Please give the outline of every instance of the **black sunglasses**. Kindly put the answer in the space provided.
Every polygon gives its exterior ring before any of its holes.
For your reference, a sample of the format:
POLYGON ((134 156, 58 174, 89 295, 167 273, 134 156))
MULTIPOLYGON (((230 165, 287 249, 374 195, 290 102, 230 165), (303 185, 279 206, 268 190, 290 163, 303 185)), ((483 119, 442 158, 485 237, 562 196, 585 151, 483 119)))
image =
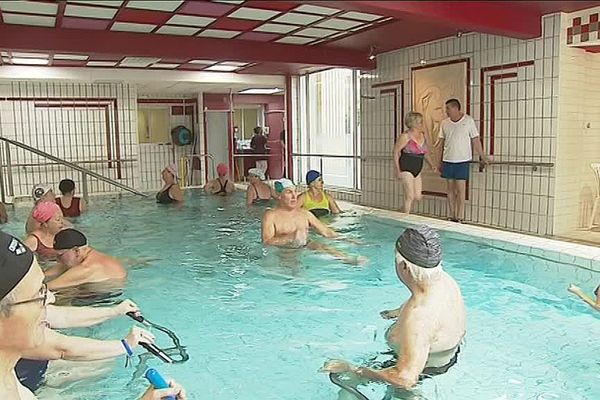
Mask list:
POLYGON ((42 301, 43 301, 44 306, 47 302, 48 296, 48 289, 46 283, 44 283, 40 289, 39 294, 37 297, 26 300, 15 302, 9 304, 10 306, 14 306, 19 305, 32 303, 42 301))

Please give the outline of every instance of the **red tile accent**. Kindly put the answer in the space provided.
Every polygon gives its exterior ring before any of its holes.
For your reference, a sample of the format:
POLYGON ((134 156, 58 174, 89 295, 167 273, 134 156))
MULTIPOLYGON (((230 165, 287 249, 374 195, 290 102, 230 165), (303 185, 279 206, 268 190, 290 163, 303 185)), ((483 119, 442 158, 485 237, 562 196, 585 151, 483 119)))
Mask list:
POLYGON ((112 21, 104 19, 78 18, 70 17, 64 17, 62 21, 62 28, 81 29, 94 29, 102 31, 105 30, 112 21))
POLYGON ((589 22, 591 23, 595 22, 599 22, 599 14, 597 13, 595 13, 590 15, 590 19, 589 22))
POLYGON ((219 29, 239 31, 246 31, 251 30, 263 23, 263 21, 254 21, 237 19, 227 18, 223 18, 216 21, 210 25, 209 29, 219 29))
POLYGON ((577 26, 581 25, 581 21, 582 21, 581 17, 578 17, 573 19, 573 26, 577 26))
POLYGON ((260 41, 264 41, 265 42, 277 39, 282 36, 278 34, 269 33, 253 32, 247 32, 236 38, 246 40, 260 41))
POLYGON ((159 11, 141 10, 136 9, 122 8, 117 14, 115 20, 121 22, 139 23, 159 25, 164 23, 171 18, 173 14, 159 11))
POLYGON ((214 3, 202 1, 185 2, 179 12, 179 13, 184 14, 188 14, 204 16, 209 16, 218 17, 223 15, 235 8, 234 6, 224 4, 214 3))
POLYGON ((279 11, 288 11, 298 6, 298 4, 290 2, 284 1, 253 1, 248 3, 249 6, 253 8, 258 8, 279 11))
POLYGON ((585 24, 587 25, 582 25, 581 29, 581 33, 583 34, 585 33, 589 33, 589 24, 585 24))

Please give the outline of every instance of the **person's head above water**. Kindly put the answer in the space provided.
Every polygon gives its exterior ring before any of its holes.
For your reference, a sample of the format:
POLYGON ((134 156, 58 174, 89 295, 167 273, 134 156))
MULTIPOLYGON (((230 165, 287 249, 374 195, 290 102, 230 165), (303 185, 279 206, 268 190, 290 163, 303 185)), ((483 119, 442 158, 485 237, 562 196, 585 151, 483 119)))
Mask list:
POLYGON ((263 171, 261 169, 257 168, 252 168, 248 170, 248 177, 251 178, 256 178, 262 181, 263 180, 265 180, 265 175, 263 171))
POLYGON ((23 351, 37 346, 43 342, 45 331, 45 306, 54 299, 43 283, 44 275, 33 254, 22 242, 8 234, 0 232, 0 280, 0 356, 4 350, 19 354, 23 351))
POLYGON ((297 205, 297 196, 296 185, 289 179, 284 178, 275 182, 274 185, 275 191, 280 195, 279 200, 279 206, 285 208, 294 209, 297 205))
POLYGON ((47 230, 50 234, 55 234, 61 230, 64 226, 64 221, 62 213, 59 207, 55 202, 48 201, 44 201, 37 204, 32 213, 33 219, 40 223, 43 229, 47 230))
POLYGON ((35 185, 32 191, 32 196, 35 202, 48 201, 54 201, 55 195, 51 186, 46 184, 39 184, 35 185))
POLYGON ((63 196, 66 195, 70 195, 74 193, 75 187, 75 183, 73 180, 69 179, 63 179, 59 184, 59 190, 63 196))
POLYGON ((175 183, 178 176, 177 166, 173 163, 168 165, 163 169, 163 170, 161 174, 163 180, 167 183, 175 183))
POLYGON ((313 187, 318 189, 322 189, 323 187, 323 183, 322 174, 319 172, 315 170, 309 170, 306 175, 306 183, 309 187, 313 187))
POLYGON ((229 171, 229 169, 227 165, 223 163, 219 163, 217 166, 217 173, 219 177, 225 177, 228 175, 229 171))
POLYGON ((66 265, 70 267, 77 265, 82 261, 85 252, 88 248, 88 242, 86 236, 81 232, 71 228, 60 231, 56 234, 54 240, 54 249, 58 251, 60 255, 60 260, 66 265))
POLYGON ((412 281, 419 284, 435 279, 441 274, 442 251, 440 238, 436 231, 425 225, 421 225, 413 228, 407 228, 396 241, 396 271, 398 276, 405 284, 410 285, 412 281))

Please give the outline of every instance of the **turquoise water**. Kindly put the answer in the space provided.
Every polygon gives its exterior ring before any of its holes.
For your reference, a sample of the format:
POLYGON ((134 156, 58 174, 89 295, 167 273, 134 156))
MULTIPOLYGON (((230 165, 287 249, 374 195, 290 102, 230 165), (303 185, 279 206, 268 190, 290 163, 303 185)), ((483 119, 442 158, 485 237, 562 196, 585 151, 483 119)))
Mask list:
MULTIPOLYGON (((260 246, 260 209, 247 210, 240 195, 233 199, 209 198, 192 191, 182 209, 157 205, 153 201, 130 197, 91 199, 91 212, 75 223, 87 235, 92 246, 133 263, 124 297, 137 301, 146 317, 177 332, 191 357, 185 364, 167 365, 152 357, 147 363, 186 386, 190 399, 283 400, 336 400, 338 391, 318 369, 327 358, 343 358, 359 363, 386 349, 384 333, 390 322, 378 317, 381 310, 399 306, 408 296, 408 291, 396 279, 393 266, 393 243, 403 227, 400 222, 363 214, 338 217, 332 226, 366 242, 363 247, 339 242, 334 246, 370 258, 365 267, 352 267, 305 250, 285 253, 260 246)), ((579 400, 600 398, 599 317, 567 293, 567 284, 575 281, 589 291, 600 281, 600 276, 568 266, 472 243, 473 238, 443 235, 445 267, 461 286, 468 309, 467 342, 460 354, 458 364, 446 374, 424 382, 412 398, 460 400, 558 399, 579 400)), ((124 368, 124 357, 115 361, 85 369, 104 373, 86 380, 44 388, 38 393, 39 399, 138 399, 147 385, 143 378, 132 378, 136 368, 124 368)), ((126 335, 133 321, 123 317, 92 328, 73 330, 75 334, 118 340, 126 335)), ((19 207, 5 231, 22 234, 27 209, 19 207)), ((371 400, 384 398, 385 386, 374 384, 360 388, 371 400)), ((84 371, 83 364, 70 363, 67 372, 50 376, 60 378, 84 371)), ((154 330, 160 346, 171 346, 168 338, 154 330)))

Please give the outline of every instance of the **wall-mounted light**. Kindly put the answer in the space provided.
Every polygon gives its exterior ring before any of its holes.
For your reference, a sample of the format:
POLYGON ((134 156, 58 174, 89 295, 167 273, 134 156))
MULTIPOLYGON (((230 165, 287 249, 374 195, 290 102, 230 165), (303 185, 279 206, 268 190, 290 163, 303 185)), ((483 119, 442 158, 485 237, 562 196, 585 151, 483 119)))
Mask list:
POLYGON ((458 38, 461 38, 463 34, 463 33, 462 31, 458 31, 456 34, 457 39, 458 38))
POLYGON ((368 58, 370 60, 374 60, 376 58, 375 51, 375 46, 371 46, 368 58))
POLYGON ((424 59, 421 59, 420 62, 421 65, 424 65, 428 62, 424 59))

